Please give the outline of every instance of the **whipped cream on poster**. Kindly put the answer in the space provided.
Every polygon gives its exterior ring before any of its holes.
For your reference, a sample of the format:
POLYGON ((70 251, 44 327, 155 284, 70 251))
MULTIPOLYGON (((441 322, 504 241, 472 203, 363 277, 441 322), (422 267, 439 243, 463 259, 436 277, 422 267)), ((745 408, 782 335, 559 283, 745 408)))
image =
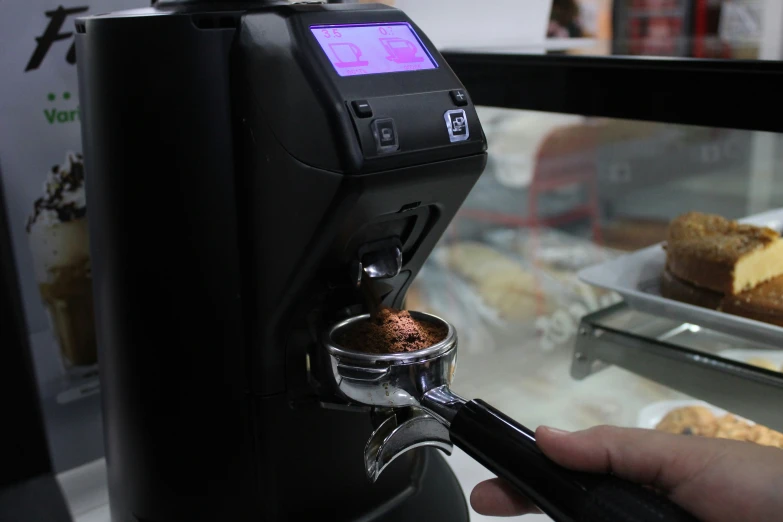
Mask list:
POLYGON ((79 219, 86 216, 86 202, 84 182, 84 170, 83 157, 80 153, 68 152, 63 164, 52 166, 43 185, 44 195, 35 201, 33 213, 28 220, 27 227, 28 234, 35 223, 49 224, 62 223, 79 219))

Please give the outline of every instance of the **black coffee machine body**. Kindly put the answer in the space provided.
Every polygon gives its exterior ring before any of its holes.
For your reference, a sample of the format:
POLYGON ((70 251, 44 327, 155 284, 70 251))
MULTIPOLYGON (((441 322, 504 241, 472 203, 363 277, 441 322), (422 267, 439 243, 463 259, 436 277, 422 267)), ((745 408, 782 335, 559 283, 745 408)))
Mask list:
POLYGON ((402 307, 407 289, 485 166, 487 146, 476 112, 462 85, 422 31, 399 10, 383 6, 310 5, 220 6, 185 3, 87 18, 77 22, 77 41, 107 459, 112 517, 115 522, 334 520, 468 520, 463 492, 444 460, 432 450, 414 450, 398 458, 375 485, 368 482, 361 452, 374 427, 370 410, 341 401, 319 375, 322 332, 340 319, 361 312, 366 305, 357 284, 362 275, 387 306, 402 307))

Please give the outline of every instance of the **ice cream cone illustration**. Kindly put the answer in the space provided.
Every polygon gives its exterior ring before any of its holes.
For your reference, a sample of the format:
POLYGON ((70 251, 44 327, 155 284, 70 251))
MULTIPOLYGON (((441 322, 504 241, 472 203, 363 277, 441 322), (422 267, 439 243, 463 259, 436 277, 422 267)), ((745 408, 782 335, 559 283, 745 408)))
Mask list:
POLYGON ((33 213, 28 220, 27 231, 39 290, 67 367, 81 367, 94 365, 97 361, 96 339, 94 328, 91 270, 84 184, 84 166, 81 154, 69 152, 63 164, 52 167, 44 184, 44 195, 35 202, 33 213))

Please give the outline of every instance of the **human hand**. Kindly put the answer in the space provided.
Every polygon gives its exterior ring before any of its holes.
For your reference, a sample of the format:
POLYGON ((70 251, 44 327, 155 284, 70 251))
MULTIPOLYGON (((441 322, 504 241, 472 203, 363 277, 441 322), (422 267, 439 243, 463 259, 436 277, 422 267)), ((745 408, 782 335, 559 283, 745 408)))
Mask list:
MULTIPOLYGON (((745 442, 670 434, 652 430, 600 426, 583 431, 571 433, 544 427, 537 428, 536 438, 539 448, 552 460, 564 467, 585 472, 610 473, 632 482, 653 487, 700 520, 707 522, 762 522, 780 520, 783 510, 783 450, 745 442)), ((478 513, 493 516, 511 516, 539 512, 533 504, 500 479, 492 479, 478 484, 471 493, 471 504, 478 513)))

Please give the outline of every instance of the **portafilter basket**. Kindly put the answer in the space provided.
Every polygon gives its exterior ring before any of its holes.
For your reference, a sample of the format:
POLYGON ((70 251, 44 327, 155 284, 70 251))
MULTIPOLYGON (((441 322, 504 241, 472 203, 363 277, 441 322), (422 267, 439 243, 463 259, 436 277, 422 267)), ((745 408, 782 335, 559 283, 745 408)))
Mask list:
POLYGON ((353 317, 337 324, 328 332, 324 344, 330 356, 331 372, 338 390, 349 400, 366 405, 385 408, 418 407, 424 395, 433 390, 451 384, 456 366, 457 338, 454 327, 442 319, 432 315, 414 311, 409 313, 416 320, 442 324, 448 328, 446 337, 435 345, 418 351, 392 354, 374 354, 349 350, 339 346, 336 341, 341 333, 370 318, 369 314, 353 317))
POLYGON ((438 317, 424 312, 409 311, 414 319, 448 326, 446 337, 433 346, 414 352, 386 354, 375 354, 353 351, 340 346, 337 341, 345 330, 370 319, 369 314, 352 317, 336 324, 325 333, 323 343, 329 357, 331 378, 335 387, 348 401, 392 412, 373 433, 365 448, 364 455, 367 474, 373 482, 393 460, 410 449, 425 446, 436 447, 450 454, 454 444, 510 484, 533 502, 545 513, 558 522, 602 522, 610 520, 624 522, 696 521, 693 517, 664 497, 650 490, 608 474, 589 474, 566 469, 553 462, 538 448, 533 432, 481 400, 467 401, 449 390, 456 369, 457 333, 453 325, 438 317))

